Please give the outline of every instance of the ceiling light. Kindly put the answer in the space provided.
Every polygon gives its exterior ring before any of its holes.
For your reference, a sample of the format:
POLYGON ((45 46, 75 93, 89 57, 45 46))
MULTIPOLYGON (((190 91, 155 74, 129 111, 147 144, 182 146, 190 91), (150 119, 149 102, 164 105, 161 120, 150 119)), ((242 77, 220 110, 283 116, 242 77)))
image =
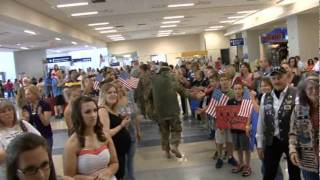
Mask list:
POLYGON ((102 22, 100 23, 96 23, 88 24, 88 26, 95 26, 104 25, 108 25, 110 23, 108 22, 102 22))
POLYGON ((125 55, 122 56, 126 58, 131 58, 131 54, 127 54, 125 55))
POLYGON ((91 11, 93 12, 89 12, 75 13, 74 13, 70 15, 75 17, 76 16, 80 16, 91 15, 98 14, 98 11, 91 11))
POLYGON ((101 34, 114 33, 118 31, 116 30, 109 30, 105 31, 100 31, 101 34))
POLYGON ((167 20, 170 19, 177 19, 184 18, 184 16, 166 16, 168 17, 164 17, 162 18, 167 20))
POLYGON ((20 49, 27 50, 30 48, 24 47, 20 47, 20 49))
POLYGON ((174 30, 160 30, 157 32, 161 33, 172 32, 174 30))
POLYGON ((112 35, 106 36, 110 38, 115 37, 122 37, 122 35, 120 34, 114 34, 116 35, 112 35))
POLYGON ((236 21, 234 20, 226 20, 224 21, 220 21, 220 23, 232 23, 236 21))
POLYGON ((1 43, 0 46, 1 47, 2 47, 1 43))
POLYGON ((58 4, 57 7, 58 8, 70 7, 79 6, 83 6, 88 5, 88 2, 77 2, 79 3, 74 3, 62 4, 58 4))
POLYGON ((284 6, 292 4, 296 2, 296 0, 281 0, 276 3, 279 5, 284 6))
POLYGON ((37 34, 33 31, 29 30, 24 30, 24 32, 32 35, 36 35, 37 34))
POLYGON ((196 4, 192 3, 186 3, 182 4, 174 4, 168 5, 169 8, 182 7, 194 6, 196 4))
POLYGON ((78 43, 73 41, 71 42, 74 46, 75 45, 78 43))
POLYGON ((242 11, 236 12, 239 14, 251 14, 257 12, 257 10, 249 10, 247 11, 242 11))
POLYGON ((233 16, 229 17, 226 18, 230 19, 238 19, 246 17, 244 16, 233 16))
POLYGON ((61 51, 59 50, 54 51, 57 53, 61 53, 61 51))
POLYGON ((180 23, 182 21, 165 21, 160 23, 164 24, 169 24, 180 23))
POLYGON ((176 27, 178 25, 164 25, 159 27, 163 28, 176 27))
POLYGON ((212 26, 208 28, 213 29, 223 28, 225 26, 212 26))
POLYGON ((172 33, 158 33, 158 35, 161 35, 159 36, 164 35, 170 35, 172 33))
POLYGON ((126 39, 114 39, 116 40, 111 40, 114 41, 124 41, 126 39))
POLYGON ((103 27, 95 28, 95 30, 104 30, 113 29, 115 27, 110 26, 108 27, 103 27))
POLYGON ((86 45, 85 44, 85 48, 88 48, 90 46, 86 45))
POLYGON ((55 40, 60 41, 62 39, 57 37, 56 36, 55 40))
POLYGON ((18 46, 22 45, 18 43, 16 45, 18 46))
POLYGON ((205 31, 218 31, 220 29, 205 29, 205 31))
POLYGON ((170 35, 157 35, 157 37, 168 37, 170 35))
POLYGON ((173 35, 182 35, 187 33, 185 32, 176 32, 178 33, 173 33, 173 35))

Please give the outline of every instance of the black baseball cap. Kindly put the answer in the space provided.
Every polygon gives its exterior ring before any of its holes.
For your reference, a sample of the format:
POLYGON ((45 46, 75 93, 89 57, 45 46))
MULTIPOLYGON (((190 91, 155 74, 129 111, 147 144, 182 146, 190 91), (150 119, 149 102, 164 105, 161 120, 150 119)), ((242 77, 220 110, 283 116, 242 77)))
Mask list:
POLYGON ((276 66, 272 68, 270 72, 270 76, 278 75, 288 73, 286 71, 283 67, 279 66, 276 66))

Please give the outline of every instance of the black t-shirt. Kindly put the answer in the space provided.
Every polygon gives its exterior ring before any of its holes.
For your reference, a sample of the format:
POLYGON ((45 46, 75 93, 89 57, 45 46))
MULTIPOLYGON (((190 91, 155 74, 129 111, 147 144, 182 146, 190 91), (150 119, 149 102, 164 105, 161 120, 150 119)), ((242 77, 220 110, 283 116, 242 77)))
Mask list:
MULTIPOLYGON (((232 98, 228 100, 227 105, 241 105, 242 100, 239 101, 234 98, 232 98)), ((245 133, 245 131, 237 129, 231 129, 231 132, 234 133, 245 133)))

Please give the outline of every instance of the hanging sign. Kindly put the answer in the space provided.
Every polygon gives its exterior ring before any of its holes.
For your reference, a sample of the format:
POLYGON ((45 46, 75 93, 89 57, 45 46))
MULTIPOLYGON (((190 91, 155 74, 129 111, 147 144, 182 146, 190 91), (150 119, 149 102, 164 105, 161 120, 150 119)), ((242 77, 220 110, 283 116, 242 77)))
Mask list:
POLYGON ((66 62, 70 62, 72 60, 71 56, 63 56, 61 57, 55 57, 51 58, 47 58, 46 57, 47 63, 53 63, 66 62))
POLYGON ((73 63, 78 62, 87 62, 91 61, 91 58, 80 58, 76 59, 72 59, 72 61, 73 63))
POLYGON ((230 46, 243 46, 244 44, 244 39, 242 38, 237 38, 235 39, 230 39, 230 46))

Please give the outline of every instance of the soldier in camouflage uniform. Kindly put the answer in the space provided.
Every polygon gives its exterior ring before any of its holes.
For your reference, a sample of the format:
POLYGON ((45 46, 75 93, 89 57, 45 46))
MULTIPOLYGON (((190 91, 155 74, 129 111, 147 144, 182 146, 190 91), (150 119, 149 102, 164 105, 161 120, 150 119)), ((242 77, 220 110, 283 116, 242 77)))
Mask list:
POLYGON ((195 97, 201 99, 205 95, 202 93, 198 93, 197 95, 188 93, 180 84, 170 72, 170 68, 168 67, 167 63, 163 63, 159 73, 154 75, 151 82, 152 86, 152 94, 153 102, 155 113, 155 117, 158 123, 161 135, 161 140, 162 148, 166 153, 167 158, 171 157, 170 150, 176 157, 181 158, 182 156, 178 148, 181 138, 182 127, 181 126, 181 121, 179 117, 180 110, 177 97, 177 93, 181 94, 186 97, 195 97), (171 143, 172 149, 170 146, 171 143))

